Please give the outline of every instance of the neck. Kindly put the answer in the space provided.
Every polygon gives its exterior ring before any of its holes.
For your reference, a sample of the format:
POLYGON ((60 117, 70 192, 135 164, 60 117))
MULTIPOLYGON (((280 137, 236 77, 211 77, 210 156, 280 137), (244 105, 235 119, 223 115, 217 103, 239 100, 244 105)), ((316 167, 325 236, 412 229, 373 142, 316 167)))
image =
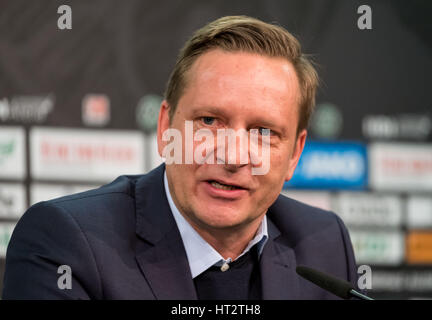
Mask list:
POLYGON ((243 252, 249 243, 255 236, 264 216, 264 214, 245 226, 234 227, 227 229, 217 229, 203 228, 196 225, 186 217, 185 217, 192 226, 203 239, 207 242, 225 259, 231 258, 233 261, 243 252))

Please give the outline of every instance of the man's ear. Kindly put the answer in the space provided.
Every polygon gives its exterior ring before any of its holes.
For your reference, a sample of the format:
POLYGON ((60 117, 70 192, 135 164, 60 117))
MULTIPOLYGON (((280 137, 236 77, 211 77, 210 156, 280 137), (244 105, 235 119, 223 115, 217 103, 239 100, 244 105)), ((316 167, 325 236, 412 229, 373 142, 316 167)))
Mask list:
POLYGON ((163 100, 160 108, 158 120, 157 135, 158 152, 161 157, 163 157, 163 152, 165 145, 166 147, 167 142, 162 140, 163 133, 168 129, 170 125, 169 114, 170 107, 167 101, 163 100))
POLYGON ((292 177, 301 155, 304 148, 307 135, 307 130, 304 129, 298 134, 294 149, 290 159, 288 171, 285 178, 285 181, 289 181, 292 177))

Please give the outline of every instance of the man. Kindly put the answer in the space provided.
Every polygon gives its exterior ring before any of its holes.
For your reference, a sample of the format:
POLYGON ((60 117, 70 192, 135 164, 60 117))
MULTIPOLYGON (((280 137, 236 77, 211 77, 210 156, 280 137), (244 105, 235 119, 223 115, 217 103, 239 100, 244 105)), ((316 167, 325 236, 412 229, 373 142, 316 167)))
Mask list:
POLYGON ((37 204, 27 211, 17 225, 8 248, 3 299, 332 299, 336 297, 299 277, 295 270, 297 265, 307 265, 355 283, 357 278, 354 256, 348 233, 342 222, 335 214, 311 207, 279 195, 284 183, 292 177, 306 140, 308 121, 313 109, 317 82, 316 72, 301 52, 299 42, 283 28, 244 16, 233 16, 219 19, 198 30, 182 49, 170 78, 159 115, 158 130, 159 153, 167 158, 167 163, 142 176, 123 176, 111 183, 98 189, 37 204), (234 142, 234 155, 246 155, 246 162, 229 156, 230 149, 219 152, 222 142, 213 136, 230 129, 236 132, 255 133, 259 139, 256 151, 250 142, 242 152, 234 142), (169 130, 179 133, 181 140, 172 149, 169 130), (208 144, 203 148, 195 134, 207 133, 208 144), (180 158, 168 165, 171 153, 180 151, 180 158), (253 174, 259 166, 268 169, 258 174, 253 174), (189 162, 191 153, 202 160, 189 162), (269 157, 255 161, 260 153, 269 157))

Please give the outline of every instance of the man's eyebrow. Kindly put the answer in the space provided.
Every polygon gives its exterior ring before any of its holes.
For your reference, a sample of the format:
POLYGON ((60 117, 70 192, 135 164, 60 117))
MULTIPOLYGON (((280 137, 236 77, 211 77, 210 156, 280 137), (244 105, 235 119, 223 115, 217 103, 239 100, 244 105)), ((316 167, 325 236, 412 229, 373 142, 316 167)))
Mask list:
POLYGON ((254 119, 249 120, 251 121, 249 122, 255 126, 266 128, 282 132, 285 129, 286 125, 284 122, 278 121, 281 119, 274 119, 274 120, 263 117, 258 117, 254 119))
POLYGON ((195 106, 197 107, 192 107, 192 114, 193 116, 202 115, 203 113, 207 114, 208 113, 213 115, 217 115, 225 117, 227 116, 225 112, 219 108, 212 106, 195 106))
POLYGON ((279 126, 274 122, 270 120, 259 118, 254 121, 259 125, 263 127, 275 128, 279 126))

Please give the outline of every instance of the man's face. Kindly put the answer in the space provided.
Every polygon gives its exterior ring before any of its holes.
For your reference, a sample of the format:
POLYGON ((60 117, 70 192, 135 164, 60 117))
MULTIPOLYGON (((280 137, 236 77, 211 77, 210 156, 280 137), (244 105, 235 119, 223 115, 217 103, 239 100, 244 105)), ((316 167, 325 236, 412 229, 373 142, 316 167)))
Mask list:
MULTIPOLYGON (((186 89, 179 101, 171 123, 168 116, 169 104, 164 100, 159 116, 158 135, 158 145, 160 155, 168 142, 162 141, 162 133, 169 128, 175 128, 182 133, 183 140, 182 147, 185 153, 185 120, 193 121, 193 130, 210 129, 216 138, 218 129, 248 130, 265 128, 271 130, 270 145, 270 164, 268 173, 264 175, 253 175, 251 170, 254 165, 250 161, 246 164, 200 164, 177 164, 167 165, 166 169, 170 190, 175 204, 189 222, 196 228, 209 231, 219 229, 241 228, 255 223, 260 220, 271 204, 275 201, 283 186, 284 181, 291 178, 304 146, 307 131, 301 131, 297 137, 298 112, 300 95, 298 79, 291 63, 281 58, 272 58, 244 52, 227 52, 220 50, 212 50, 200 56, 194 63, 188 73, 186 89), (232 190, 220 186, 220 184, 235 186, 232 190)), ((194 150, 201 142, 192 142, 194 150)))

